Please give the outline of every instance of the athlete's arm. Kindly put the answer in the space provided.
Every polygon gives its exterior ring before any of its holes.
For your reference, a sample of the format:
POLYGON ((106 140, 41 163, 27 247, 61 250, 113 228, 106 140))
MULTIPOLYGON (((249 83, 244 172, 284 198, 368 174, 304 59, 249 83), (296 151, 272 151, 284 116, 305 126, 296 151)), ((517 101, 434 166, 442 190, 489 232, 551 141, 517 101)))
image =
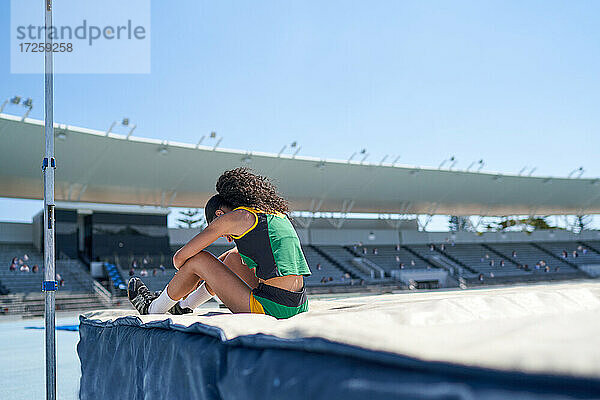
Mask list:
POLYGON ((218 217, 212 222, 201 232, 189 241, 189 242, 176 252, 173 258, 173 265, 178 270, 187 260, 206 248, 220 237, 226 235, 231 235, 240 236, 253 226, 255 221, 255 216, 251 213, 245 210, 236 210, 222 215, 218 217))

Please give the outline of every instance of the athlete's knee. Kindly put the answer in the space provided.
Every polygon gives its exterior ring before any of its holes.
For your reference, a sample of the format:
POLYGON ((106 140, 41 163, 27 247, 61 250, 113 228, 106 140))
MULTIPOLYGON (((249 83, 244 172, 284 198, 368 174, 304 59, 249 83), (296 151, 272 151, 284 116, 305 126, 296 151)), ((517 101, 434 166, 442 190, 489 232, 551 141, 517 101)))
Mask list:
POLYGON ((210 265, 210 264, 216 260, 215 256, 205 250, 200 251, 200 252, 189 259, 183 267, 188 266, 189 269, 199 272, 210 265))
POLYGON ((215 259, 215 257, 209 252, 205 250, 203 250, 198 253, 190 258, 190 261, 197 262, 201 261, 205 261, 209 259, 215 259))

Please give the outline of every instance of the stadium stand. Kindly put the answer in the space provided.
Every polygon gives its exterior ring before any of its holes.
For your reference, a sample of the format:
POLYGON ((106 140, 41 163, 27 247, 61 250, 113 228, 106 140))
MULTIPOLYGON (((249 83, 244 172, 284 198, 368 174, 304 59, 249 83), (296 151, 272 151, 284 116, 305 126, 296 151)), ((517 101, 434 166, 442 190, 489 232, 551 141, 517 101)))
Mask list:
POLYGON ((596 248, 600 247, 594 242, 587 244, 583 242, 553 242, 549 243, 541 243, 537 245, 546 250, 551 252, 554 256, 562 258, 565 261, 578 266, 588 264, 600 264, 600 253, 595 250, 596 248))
POLYGON ((368 247, 358 246, 356 251, 360 254, 362 251, 362 256, 368 259, 384 269, 387 277, 392 270, 405 269, 428 269, 432 268, 432 265, 423 259, 400 246, 378 246, 368 247))
POLYGON ((525 271, 529 270, 536 273, 543 273, 552 274, 556 273, 565 274, 575 274, 579 272, 576 266, 565 261, 554 255, 537 244, 533 243, 502 243, 496 244, 483 245, 488 249, 496 253, 497 255, 510 260, 516 265, 520 265, 525 271), (544 271, 547 265, 548 272, 544 271))
MULTIPOLYGON (((43 278, 43 260, 42 256, 32 245, 26 244, 0 244, 0 262, 3 266, 0 270, 0 280, 9 293, 17 294, 39 293, 41 290, 41 285, 43 278), (9 270, 11 262, 14 257, 23 260, 23 265, 29 266, 29 272, 23 272, 18 270, 14 271, 9 270), (32 272, 34 264, 38 266, 38 273, 32 272), (26 262, 23 258, 27 258, 26 262)), ((56 260, 56 267, 57 279, 59 282, 59 291, 64 291, 72 293, 93 293, 93 279, 86 270, 84 265, 79 260, 56 260)))
POLYGON ((461 261, 451 256, 440 251, 438 247, 429 245, 411 245, 409 246, 401 246, 406 250, 419 257, 432 265, 448 270, 451 274, 457 277, 473 278, 473 277, 477 276, 477 272, 461 261))
MULTIPOLYGON (((341 246, 321 245, 319 246, 313 246, 332 260, 344 270, 350 273, 352 276, 362 280, 370 281, 371 277, 370 276, 353 265, 352 260, 358 256, 346 247, 341 246)), ((312 264, 311 269, 312 271, 312 264)))
POLYGON ((349 283, 345 282, 350 279, 345 277, 346 272, 339 268, 330 258, 326 258, 322 253, 312 246, 303 246, 303 251, 308 264, 312 273, 310 277, 305 278, 305 282, 307 286, 322 284, 338 284, 349 283))
POLYGON ((483 273, 486 277, 517 276, 526 275, 532 272, 517 268, 511 259, 502 256, 480 244, 462 244, 452 245, 436 246, 441 252, 459 260, 466 265, 478 273, 483 273))

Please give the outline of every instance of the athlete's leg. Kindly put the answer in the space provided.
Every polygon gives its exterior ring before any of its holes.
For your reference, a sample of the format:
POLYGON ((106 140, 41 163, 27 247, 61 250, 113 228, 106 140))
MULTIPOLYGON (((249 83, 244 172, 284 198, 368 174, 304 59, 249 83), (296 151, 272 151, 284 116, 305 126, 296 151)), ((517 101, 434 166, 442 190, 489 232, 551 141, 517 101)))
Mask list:
MULTIPOLYGON (((174 300, 178 300, 195 289, 200 279, 205 280, 212 290, 224 303, 232 312, 250 312, 249 303, 251 289, 245 281, 229 269, 227 265, 220 261, 210 253, 206 251, 201 252, 187 260, 167 286, 167 293, 169 297, 174 300)), ((233 259, 230 264, 234 265, 233 259)))

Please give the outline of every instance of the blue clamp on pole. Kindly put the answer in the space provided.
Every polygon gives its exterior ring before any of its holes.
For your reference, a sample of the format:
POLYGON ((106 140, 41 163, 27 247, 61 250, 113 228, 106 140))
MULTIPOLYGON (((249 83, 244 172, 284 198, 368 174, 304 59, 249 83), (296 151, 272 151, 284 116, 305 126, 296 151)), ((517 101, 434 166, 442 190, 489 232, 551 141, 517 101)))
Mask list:
POLYGON ((43 281, 42 284, 42 292, 55 291, 59 290, 58 289, 58 282, 56 281, 43 281))

